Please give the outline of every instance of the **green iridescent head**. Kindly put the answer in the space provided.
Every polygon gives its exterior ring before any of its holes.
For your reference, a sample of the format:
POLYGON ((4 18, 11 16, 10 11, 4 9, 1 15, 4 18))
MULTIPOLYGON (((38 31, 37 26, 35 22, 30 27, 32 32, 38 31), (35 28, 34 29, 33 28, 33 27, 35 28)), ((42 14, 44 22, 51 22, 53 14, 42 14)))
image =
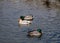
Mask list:
POLYGON ((24 16, 20 16, 20 17, 23 21, 25 17, 24 16))
POLYGON ((41 32, 41 29, 37 29, 38 32, 41 32))

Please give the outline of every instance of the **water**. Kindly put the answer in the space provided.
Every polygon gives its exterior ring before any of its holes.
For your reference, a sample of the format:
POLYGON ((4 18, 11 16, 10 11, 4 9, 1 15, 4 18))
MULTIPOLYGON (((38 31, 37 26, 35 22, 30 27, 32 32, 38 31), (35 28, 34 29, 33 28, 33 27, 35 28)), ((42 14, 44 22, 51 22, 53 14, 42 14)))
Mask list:
POLYGON ((38 5, 32 4, 30 4, 30 1, 28 4, 23 1, 24 0, 16 0, 18 1, 14 0, 16 1, 12 0, 4 0, 0 2, 0 43, 60 43, 60 9, 55 8, 51 8, 49 9, 45 7, 42 6, 42 5, 38 7, 36 6, 38 5), (29 26, 24 26, 20 27, 18 24, 18 18, 22 15, 29 15, 27 14, 32 14, 34 17, 33 23, 29 26), (42 35, 41 40, 37 38, 28 38, 27 35, 27 31, 34 29, 38 29, 36 28, 41 28, 43 33, 43 37, 42 35))

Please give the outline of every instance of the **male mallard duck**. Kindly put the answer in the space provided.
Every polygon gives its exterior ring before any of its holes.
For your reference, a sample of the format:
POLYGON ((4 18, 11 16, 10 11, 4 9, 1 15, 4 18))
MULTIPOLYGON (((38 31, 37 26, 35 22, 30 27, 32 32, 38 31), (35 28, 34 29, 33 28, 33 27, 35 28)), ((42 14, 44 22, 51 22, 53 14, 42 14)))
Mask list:
POLYGON ((30 21, 19 19, 19 24, 31 24, 32 21, 30 21))
POLYGON ((18 20, 19 24, 29 24, 33 21, 26 20, 25 21, 24 16, 20 16, 20 19, 18 20))
POLYGON ((20 18, 27 20, 33 20, 33 16, 32 15, 28 15, 26 16, 20 16, 20 18))
POLYGON ((28 20, 33 20, 33 16, 29 15, 31 16, 25 16, 25 18, 23 19, 28 20))
POLYGON ((28 34, 29 37, 41 37, 42 35, 41 29, 36 29, 38 30, 29 31, 28 34))

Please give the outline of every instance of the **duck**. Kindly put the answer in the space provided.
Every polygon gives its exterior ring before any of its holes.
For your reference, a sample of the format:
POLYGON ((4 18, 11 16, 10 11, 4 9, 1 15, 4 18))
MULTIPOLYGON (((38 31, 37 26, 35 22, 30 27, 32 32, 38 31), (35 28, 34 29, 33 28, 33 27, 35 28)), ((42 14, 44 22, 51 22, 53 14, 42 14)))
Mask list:
POLYGON ((25 16, 20 16, 20 18, 24 18, 26 20, 33 20, 33 16, 32 15, 29 15, 25 16))
POLYGON ((31 24, 32 21, 30 21, 19 19, 19 24, 31 24))
POLYGON ((33 16, 32 15, 28 15, 27 17, 26 15, 24 19, 27 20, 33 20, 33 16))
POLYGON ((33 21, 23 19, 26 17, 24 16, 20 16, 19 21, 18 19, 19 24, 31 24, 32 22, 33 21))
POLYGON ((32 37, 36 37, 40 38, 42 35, 41 29, 39 29, 35 30, 29 31, 27 36, 32 37))

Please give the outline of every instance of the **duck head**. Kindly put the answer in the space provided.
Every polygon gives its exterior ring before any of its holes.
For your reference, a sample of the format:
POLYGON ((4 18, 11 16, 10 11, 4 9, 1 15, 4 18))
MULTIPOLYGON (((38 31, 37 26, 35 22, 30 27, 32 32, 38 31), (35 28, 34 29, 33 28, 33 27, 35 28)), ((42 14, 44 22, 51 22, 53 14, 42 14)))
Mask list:
POLYGON ((25 16, 20 16, 20 19, 24 20, 25 16))
POLYGON ((37 31, 41 33, 41 29, 37 29, 37 31))

